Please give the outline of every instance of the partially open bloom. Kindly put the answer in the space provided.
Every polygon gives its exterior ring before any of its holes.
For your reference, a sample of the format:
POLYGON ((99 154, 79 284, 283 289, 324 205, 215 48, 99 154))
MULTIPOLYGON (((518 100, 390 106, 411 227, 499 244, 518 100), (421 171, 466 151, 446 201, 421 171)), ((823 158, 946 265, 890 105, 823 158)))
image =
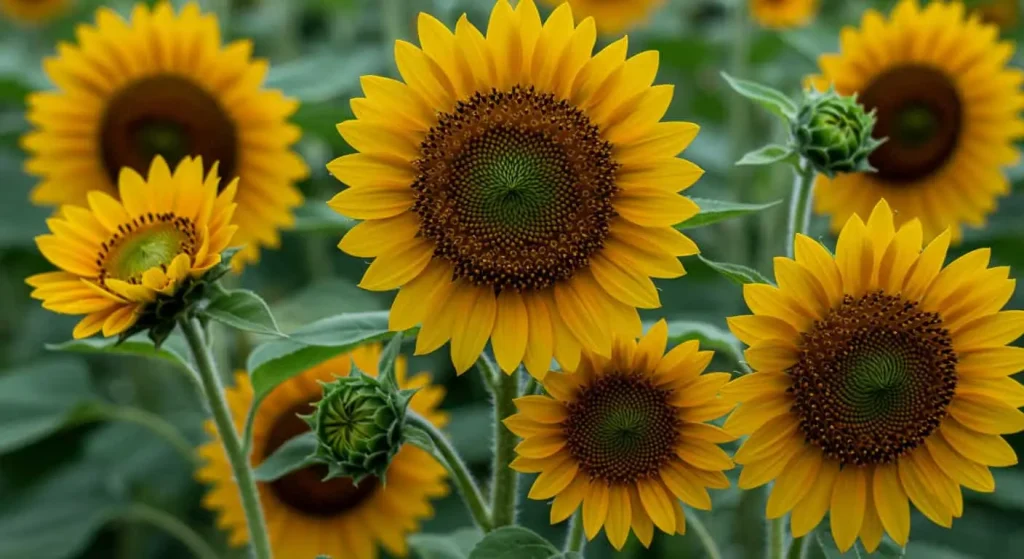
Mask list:
POLYGON ((819 0, 749 0, 751 13, 755 21, 763 27, 781 29, 801 27, 810 23, 817 13, 819 6, 819 0))
POLYGON ((641 26, 651 18, 654 12, 664 4, 664 0, 544 0, 544 2, 553 6, 557 6, 563 3, 568 3, 578 19, 594 17, 599 33, 612 35, 619 34, 632 28, 641 26))
POLYGON ((432 352, 450 340, 454 368, 461 374, 474 363, 490 339, 500 368, 510 373, 522 362, 535 377, 545 374, 553 356, 566 368, 575 368, 582 349, 610 357, 613 333, 634 339, 642 330, 637 308, 659 308, 660 296, 651 278, 675 278, 686 273, 677 257, 698 253, 695 243, 672 227, 696 214, 700 208, 680 194, 703 174, 697 166, 676 157, 695 137, 698 126, 683 122, 661 122, 674 93, 671 85, 652 86, 658 66, 658 52, 648 51, 626 59, 627 39, 618 40, 592 56, 597 34, 593 18, 575 25, 570 5, 562 4, 542 23, 533 0, 521 0, 514 10, 506 0, 497 0, 485 37, 463 15, 453 33, 427 13, 418 18, 422 49, 400 40, 396 46, 397 66, 405 82, 372 76, 361 79, 365 97, 351 101, 356 119, 339 124, 340 134, 359 152, 330 162, 328 170, 348 186, 329 203, 340 214, 363 220, 342 239, 340 248, 351 255, 374 259, 359 285, 374 291, 399 290, 390 311, 390 328, 402 331, 421 323, 416 352, 432 352))
POLYGON ((610 359, 586 352, 576 371, 569 373, 550 372, 541 382, 550 396, 528 396, 516 399, 518 413, 505 420, 505 425, 524 440, 515 448, 518 455, 511 467, 519 472, 540 473, 528 496, 536 500, 553 500, 550 517, 552 523, 562 522, 580 508, 586 536, 592 540, 603 527, 613 547, 621 550, 631 529, 646 547, 651 544, 654 526, 669 534, 685 532, 685 517, 679 501, 699 509, 711 509, 707 487, 723 489, 730 485, 723 471, 734 467, 730 458, 717 444, 735 439, 720 428, 706 423, 730 411, 735 403, 717 398, 719 389, 730 380, 730 373, 701 374, 713 358, 713 351, 699 351, 698 341, 684 342, 665 354, 668 332, 665 321, 659 321, 640 341, 618 338, 610 359))
POLYGON ((1024 349, 1006 346, 1024 334, 1024 311, 1001 311, 1015 290, 1007 267, 989 268, 989 249, 976 250, 943 267, 951 235, 947 230, 922 249, 922 223, 913 219, 897 229, 888 203, 879 201, 866 224, 854 215, 840 233, 835 258, 813 238, 797 236, 795 259, 775 259, 777 285, 746 284, 743 294, 753 314, 729 319, 730 329, 749 346, 745 357, 755 372, 731 382, 721 393, 740 402, 723 427, 733 435, 750 435, 733 458, 743 466, 738 485, 745 490, 774 481, 766 516, 777 519, 791 510, 793 536, 804 536, 831 510, 831 531, 840 550, 848 550, 859 536, 869 553, 877 548, 885 531, 901 546, 907 543, 911 523, 909 502, 935 523, 947 527, 964 512, 961 486, 990 493, 996 486, 988 467, 1016 464, 1015 452, 999 435, 1024 430, 1024 387, 1009 377, 1024 368, 1024 349))
POLYGON ((982 226, 999 198, 1011 189, 1003 170, 1018 161, 1019 153, 1013 142, 1023 137, 1024 74, 1009 65, 1015 47, 1012 42, 999 42, 997 29, 974 16, 968 17, 962 2, 932 2, 922 9, 915 0, 902 0, 888 20, 875 10, 866 11, 859 29, 844 29, 840 53, 820 57, 821 74, 809 81, 822 92, 831 86, 844 95, 858 93, 858 100, 869 110, 876 111, 875 137, 888 140, 870 155, 869 162, 878 172, 846 174, 832 179, 819 177, 815 192, 815 210, 832 216, 832 228, 838 232, 852 214, 865 218, 883 197, 893 207, 898 225, 919 218, 927 241, 949 228, 955 240, 961 236, 962 225, 982 226))
POLYGON ((28 120, 35 128, 21 139, 30 156, 25 169, 42 179, 30 195, 33 203, 49 205, 84 204, 89 192, 98 191, 116 196, 118 176, 124 166, 144 173, 155 155, 161 155, 172 167, 185 156, 201 156, 208 172, 216 163, 225 179, 240 178, 234 222, 238 227, 235 243, 244 247, 235 257, 235 265, 258 258, 259 246, 277 247, 279 240, 278 230, 293 223, 291 210, 303 200, 294 183, 307 175, 306 163, 289 147, 298 140, 301 130, 286 120, 299 106, 276 90, 261 89, 268 67, 267 61, 251 59, 252 42, 239 40, 223 47, 216 15, 201 13, 197 4, 189 3, 176 15, 169 2, 161 2, 152 10, 143 3, 136 4, 129 22, 107 7, 98 9, 95 26, 79 25, 76 44, 59 44, 56 57, 44 60, 44 69, 58 89, 28 95, 28 120))
POLYGON ((0 0, 0 15, 14 21, 32 25, 44 23, 66 12, 74 0, 0 0))
MULTIPOLYGON (((416 532, 421 520, 434 514, 429 501, 447 495, 446 470, 424 450, 408 444, 401 447, 387 469, 386 484, 371 476, 354 485, 352 478, 337 477, 324 481, 328 471, 326 466, 318 465, 295 471, 272 482, 258 483, 260 499, 264 509, 273 555, 282 558, 312 558, 322 554, 345 559, 376 559, 381 545, 392 556, 407 556, 406 535, 416 532)), ((313 413, 313 406, 322 396, 321 382, 347 377, 354 367, 371 376, 376 376, 381 349, 379 345, 369 345, 325 362, 287 381, 273 390, 259 407, 254 421, 252 463, 258 465, 289 440, 309 430, 309 425, 298 416, 313 413)), ((232 546, 243 546, 249 538, 241 501, 231 468, 212 420, 205 429, 214 440, 200 447, 199 454, 205 462, 196 475, 199 480, 212 486, 202 502, 205 507, 217 513, 218 526, 228 532, 232 546)), ((410 407, 440 428, 448 418, 438 407, 444 395, 444 389, 430 384, 429 374, 422 373, 407 377, 407 362, 401 357, 396 361, 395 378, 400 389, 419 389, 410 401, 410 407)), ((226 395, 236 427, 242 429, 254 397, 252 384, 247 373, 238 372, 234 388, 227 388, 226 395)))
POLYGON ((201 276, 221 261, 221 252, 228 247, 236 228, 231 222, 238 180, 232 181, 221 191, 215 164, 205 176, 201 158, 184 157, 173 173, 160 156, 153 160, 146 178, 127 167, 120 172, 118 200, 101 191, 88 193, 88 207, 62 206, 59 216, 47 221, 51 233, 36 237, 36 243, 43 256, 61 270, 31 276, 26 282, 34 287, 32 297, 41 300, 44 308, 63 314, 86 315, 74 329, 74 338, 88 337, 102 330, 103 336, 114 336, 126 331, 158 306, 180 295, 189 282, 201 276))

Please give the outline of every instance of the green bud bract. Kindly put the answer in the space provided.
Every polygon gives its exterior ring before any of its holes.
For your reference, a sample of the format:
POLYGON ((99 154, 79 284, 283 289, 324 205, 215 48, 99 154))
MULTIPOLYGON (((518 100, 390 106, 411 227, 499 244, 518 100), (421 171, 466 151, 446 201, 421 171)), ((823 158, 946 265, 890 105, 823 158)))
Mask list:
POLYGON ((876 120, 873 112, 868 112, 857 101, 855 96, 842 96, 831 89, 825 92, 808 91, 793 122, 791 131, 794 149, 820 173, 832 178, 841 173, 866 172, 874 171, 868 160, 870 155, 882 142, 872 137, 876 120))

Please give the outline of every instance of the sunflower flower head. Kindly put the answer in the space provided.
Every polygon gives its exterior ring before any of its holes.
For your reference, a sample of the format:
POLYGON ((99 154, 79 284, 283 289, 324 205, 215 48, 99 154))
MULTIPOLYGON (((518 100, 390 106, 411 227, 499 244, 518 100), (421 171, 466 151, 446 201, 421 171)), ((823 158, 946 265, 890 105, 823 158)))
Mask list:
POLYGON ((754 20, 763 27, 774 29, 787 29, 805 26, 810 23, 818 12, 820 0, 749 0, 749 9, 754 20))
POLYGON ((400 391, 387 377, 377 378, 355 370, 350 374, 323 385, 323 397, 315 406, 315 412, 305 418, 316 435, 318 443, 315 457, 329 466, 328 478, 343 476, 352 478, 357 484, 369 475, 383 481, 390 463, 402 445, 406 412, 414 391, 408 390, 400 391))
POLYGON ((0 0, 0 19, 9 19, 15 22, 27 25, 42 25, 57 18, 68 11, 75 0, 0 0))
POLYGON ((60 314, 86 315, 74 329, 74 338, 88 337, 102 330, 103 336, 127 336, 145 329, 158 344, 172 331, 175 320, 202 298, 206 285, 227 271, 218 264, 237 227, 231 224, 237 179, 221 189, 216 164, 205 175, 202 159, 185 157, 172 172, 163 158, 155 157, 145 178, 129 168, 121 170, 119 184, 120 201, 103 192, 90 192, 87 207, 65 205, 58 216, 47 221, 51 233, 35 238, 40 252, 60 270, 36 275, 26 280, 34 289, 31 296, 42 301, 43 307, 60 314))
POLYGON ((515 401, 518 412, 503 422, 514 433, 523 438, 511 467, 522 473, 540 473, 529 494, 530 499, 552 500, 550 522, 559 523, 581 508, 585 534, 592 540, 603 527, 612 546, 621 550, 631 529, 646 547, 651 544, 654 526, 669 534, 684 533, 686 522, 680 502, 709 511, 712 504, 706 488, 726 488, 730 485, 723 471, 733 468, 732 460, 717 444, 735 439, 720 428, 704 423, 731 411, 734 402, 718 398, 718 390, 731 379, 728 373, 701 374, 713 358, 713 352, 699 350, 698 341, 684 342, 665 354, 669 328, 661 320, 640 340, 618 338, 610 359, 586 352, 577 369, 570 373, 548 373, 541 382, 549 395, 526 396, 515 401))
POLYGON ((817 172, 831 178, 840 173, 865 172, 875 171, 868 160, 871 153, 884 142, 872 137, 876 120, 873 112, 868 112, 857 101, 856 96, 841 96, 831 88, 824 92, 810 90, 806 92, 804 100, 791 124, 791 132, 795 150, 812 165, 817 172))
POLYGON ((793 536, 804 537, 830 511, 831 532, 840 550, 847 551, 859 538, 869 553, 877 549, 885 532, 901 546, 909 540, 911 504, 932 522, 948 528, 964 511, 961 487, 992 493, 996 484, 989 467, 1016 465, 1017 455, 1000 435, 1024 431, 1024 387, 1010 376, 1024 368, 1024 349, 1007 346, 1024 333, 1024 312, 1002 310, 1016 288, 1007 267, 989 267, 990 250, 975 250, 944 266, 951 235, 948 230, 924 246, 922 224, 914 219, 898 227, 885 199, 877 204, 866 222, 854 215, 841 231, 834 256, 817 241, 799 234, 795 241, 795 258, 775 259, 777 285, 748 284, 743 293, 752 315, 729 318, 730 329, 749 346, 744 355, 754 372, 729 383, 721 392, 740 403, 723 426, 733 436, 750 435, 733 457, 743 466, 738 485, 746 490, 775 481, 767 505, 767 517, 776 519, 791 511, 793 536))

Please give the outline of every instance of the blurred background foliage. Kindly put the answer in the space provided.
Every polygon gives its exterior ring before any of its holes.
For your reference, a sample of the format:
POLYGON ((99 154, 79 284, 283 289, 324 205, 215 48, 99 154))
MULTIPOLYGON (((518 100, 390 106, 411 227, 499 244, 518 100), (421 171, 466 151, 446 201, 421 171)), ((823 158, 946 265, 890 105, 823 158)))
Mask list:
MULTIPOLYGON (((80 0, 64 16, 43 27, 22 27, 0 20, 0 559, 129 558, 187 558, 187 550, 151 523, 188 525, 226 556, 232 556, 199 499, 204 489, 193 481, 190 459, 139 422, 180 431, 179 447, 202 443, 203 408, 188 378, 173 364, 134 357, 61 353, 46 348, 68 339, 75 319, 56 316, 29 299, 24 277, 50 268, 34 248, 33 237, 43 232, 49 211, 27 202, 33 180, 23 173, 18 137, 27 130, 24 114, 26 92, 50 87, 39 65, 59 41, 72 41, 77 23, 90 20, 100 4, 128 14, 132 2, 80 0)), ((229 281, 256 290, 268 300, 284 331, 341 312, 386 309, 387 298, 355 287, 367 264, 334 248, 347 224, 322 204, 341 187, 323 168, 327 161, 351 150, 335 131, 335 124, 351 116, 348 99, 357 95, 360 74, 395 74, 391 53, 394 38, 415 39, 415 12, 429 11, 451 27, 462 12, 482 26, 493 3, 487 0, 213 0, 200 3, 221 15, 224 38, 253 40, 256 53, 272 62, 267 84, 303 101, 295 120, 305 131, 298 148, 314 172, 302 186, 308 199, 279 250, 265 252, 262 262, 229 281)), ((744 152, 785 134, 772 119, 729 92, 719 73, 723 70, 797 94, 803 77, 815 71, 817 55, 837 50, 840 27, 855 23, 870 5, 887 11, 892 0, 827 0, 812 26, 782 33, 757 29, 747 20, 745 0, 669 0, 647 27, 630 32, 630 52, 656 48, 662 54, 658 82, 677 85, 669 119, 699 122, 703 130, 685 156, 708 171, 689 195, 762 204, 787 198, 792 178, 784 167, 746 170, 731 165, 744 152)), ((947 531, 915 514, 908 558, 938 559, 1019 557, 1024 545, 1024 467, 996 470, 997 492, 988 495, 965 490, 965 514, 947 531)), ((720 343, 731 344, 724 317, 744 311, 740 289, 691 257, 685 279, 660 283, 664 308, 646 317, 703 323, 702 334, 720 343)), ((450 433, 456 445, 480 475, 486 475, 491 425, 487 396, 475 372, 456 378, 444 350, 413 360, 414 369, 427 370, 450 391, 444 405, 452 414, 450 433)), ((771 258, 784 252, 785 203, 759 214, 691 232, 707 257, 770 271, 771 258)), ((715 511, 699 514, 728 558, 759 557, 764 543, 764 489, 715 491, 715 511)), ((995 263, 1024 271, 1024 165, 1009 170, 1014 187, 984 230, 970 231, 954 253, 991 245, 995 263)), ((432 534, 452 532, 471 525, 460 501, 454 496, 437 503, 436 514, 415 542, 428 558, 432 534)), ((684 537, 658 536, 650 552, 632 540, 618 557, 702 557, 704 552, 692 532, 684 537)), ((521 519, 529 527, 558 542, 565 525, 548 526, 546 504, 523 500, 521 519)), ((258 339, 229 337, 224 332, 221 359, 225 373, 244 364, 244 356, 258 339)), ((587 557, 612 557, 603 535, 588 547, 587 557)), ((822 219, 815 219, 814 232, 832 245, 822 219)), ((1019 454, 1024 454, 1024 434, 1007 437, 1019 454)), ((825 541, 811 556, 837 556, 825 541)), ((1024 291, 1019 289, 1010 307, 1024 309, 1024 291)), ((1021 27, 1004 31, 1008 39, 1024 39, 1021 27)), ((720 358, 717 366, 730 371, 736 364, 720 358)))

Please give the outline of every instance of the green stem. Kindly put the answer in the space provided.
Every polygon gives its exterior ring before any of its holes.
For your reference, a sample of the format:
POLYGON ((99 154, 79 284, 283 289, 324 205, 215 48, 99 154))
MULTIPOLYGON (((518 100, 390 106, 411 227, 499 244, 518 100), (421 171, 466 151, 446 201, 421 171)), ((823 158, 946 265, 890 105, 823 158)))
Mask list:
POLYGON ((812 166, 806 162, 802 161, 795 180, 789 214, 787 233, 787 256, 794 257, 795 238, 796 234, 806 234, 809 228, 815 173, 812 166))
POLYGON ((135 407, 106 404, 100 404, 91 410, 96 420, 105 420, 122 421, 136 424, 145 428, 164 440, 172 447, 190 464, 196 466, 199 462, 192 444, 183 436, 175 426, 153 413, 135 407))
POLYGON ((206 541, 187 525, 172 515, 166 512, 142 503, 133 503, 121 512, 120 518, 127 521, 145 523, 159 529, 174 538, 187 548, 196 559, 218 559, 219 555, 206 541))
POLYGON ((251 544, 256 559, 270 559, 272 555, 264 517, 257 489, 247 455, 243 453, 241 441, 233 423, 220 380, 210 350, 204 341, 202 328, 197 319, 181 318, 179 324, 189 346, 200 376, 208 403, 238 486, 249 530, 251 544))
POLYGON ((582 519, 582 510, 575 512, 570 519, 570 523, 564 547, 565 552, 581 552, 585 546, 586 540, 584 530, 584 525, 582 519))
POLYGON ((407 13, 404 0, 382 0, 380 7, 381 22, 383 33, 389 43, 393 45, 395 41, 402 39, 406 34, 410 21, 407 17, 407 13))
POLYGON ((785 547, 785 516, 783 516, 769 521, 768 532, 768 559, 783 559, 783 551, 785 547))
POLYGON ((542 394, 543 388, 539 382, 534 377, 530 376, 525 384, 523 391, 523 395, 535 395, 542 394))
POLYGON ((490 511, 483 495, 464 461, 444 434, 432 423, 410 409, 407 416, 409 423, 425 431, 430 437, 439 454, 438 458, 447 468, 455 481, 463 500, 479 528, 486 533, 494 529, 490 511))
MULTIPOLYGON (((747 13, 747 2, 743 0, 734 0, 733 6, 734 11, 731 23, 731 39, 732 47, 729 68, 731 75, 742 78, 747 77, 747 70, 750 53, 750 37, 751 33, 747 13)), ((747 100, 740 95, 730 95, 728 110, 728 129, 730 145, 729 158, 734 162, 739 160, 748 148, 750 135, 750 114, 747 100)), ((745 223, 741 220, 733 220, 722 225, 727 239, 724 247, 732 253, 727 257, 732 261, 745 262, 748 256, 747 239, 743 229, 745 223)), ((732 199, 741 200, 745 198, 743 191, 750 182, 748 168, 733 165, 729 171, 728 184, 732 199)))
MULTIPOLYGON (((515 447, 519 439, 503 424, 503 420, 517 412, 513 400, 518 397, 519 380, 517 372, 506 375, 497 370, 494 389, 495 425, 495 453, 492 472, 491 507, 495 528, 515 524, 518 492, 518 473, 511 469, 510 465, 515 457, 515 447)), ((492 371, 496 369, 485 356, 480 357, 492 371)))
POLYGON ((807 536, 796 538, 792 541, 787 555, 787 559, 805 559, 809 545, 812 540, 807 536))
POLYGON ((720 550, 707 528, 696 514, 687 511, 686 518, 689 524, 701 542, 709 559, 721 559, 722 555, 720 550))

